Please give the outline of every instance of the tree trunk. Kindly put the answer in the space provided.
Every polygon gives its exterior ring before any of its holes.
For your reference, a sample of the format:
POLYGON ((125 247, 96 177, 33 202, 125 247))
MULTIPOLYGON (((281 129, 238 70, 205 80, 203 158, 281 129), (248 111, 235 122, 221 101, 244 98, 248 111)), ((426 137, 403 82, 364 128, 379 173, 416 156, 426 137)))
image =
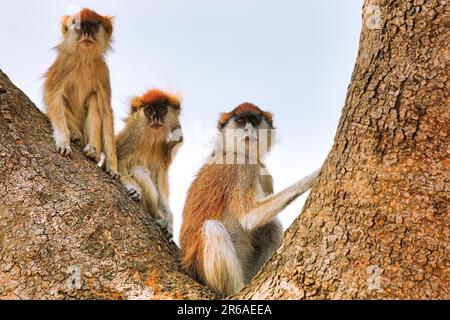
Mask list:
POLYGON ((289 231, 282 247, 250 285, 237 297, 245 299, 356 299, 389 298, 414 299, 433 298, 450 299, 450 219, 449 215, 450 185, 449 132, 450 128, 448 64, 449 60, 448 41, 450 37, 448 20, 449 8, 445 1, 432 0, 392 1, 366 1, 364 9, 365 13, 359 55, 333 148, 326 162, 322 173, 305 206, 302 214, 289 231))
POLYGON ((52 130, 48 120, 21 91, 16 88, 0 70, 0 295, 0 299, 60 299, 65 298, 88 299, 182 299, 201 299, 214 297, 208 290, 180 272, 178 260, 178 249, 175 244, 167 242, 162 232, 126 194, 118 183, 112 180, 78 150, 74 152, 73 159, 66 159, 56 153, 52 138, 52 130))
MULTIPOLYGON (((435 0, 395 1, 380 1, 364 7, 366 13, 357 63, 334 145, 302 214, 288 232, 284 244, 248 287, 234 298, 255 299, 450 298, 449 234, 449 136, 450 121, 448 101, 448 24, 445 19, 448 9, 444 1, 435 0)), ((0 299, 16 299, 98 298, 102 299, 163 298, 215 298, 209 291, 180 272, 177 247, 165 241, 161 231, 126 194, 122 188, 76 150, 71 160, 60 157, 54 150, 49 121, 0 71, 0 299)))

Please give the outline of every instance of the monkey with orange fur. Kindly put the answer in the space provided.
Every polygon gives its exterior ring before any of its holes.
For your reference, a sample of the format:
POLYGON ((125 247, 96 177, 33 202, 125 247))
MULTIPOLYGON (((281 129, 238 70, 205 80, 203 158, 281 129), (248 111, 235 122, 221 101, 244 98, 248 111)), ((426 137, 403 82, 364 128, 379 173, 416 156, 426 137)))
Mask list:
POLYGON ((145 211, 155 218, 157 223, 167 232, 169 238, 173 237, 173 215, 170 209, 168 200, 169 196, 168 170, 183 139, 179 118, 181 107, 180 99, 174 95, 157 90, 151 90, 142 96, 133 98, 130 113, 126 120, 126 127, 116 136, 119 174, 121 174, 121 181, 133 199, 140 201, 145 211))
POLYGON ((244 103, 231 112, 222 114, 218 123, 219 132, 216 149, 211 158, 212 160, 201 169, 189 190, 183 214, 183 223, 180 237, 184 270, 196 280, 207 285, 223 297, 237 293, 250 281, 281 244, 283 237, 283 229, 276 215, 303 193, 310 189, 320 172, 317 171, 278 194, 273 195, 273 181, 263 162, 264 155, 272 148, 272 115, 249 103, 244 103))
POLYGON ((62 27, 63 40, 57 47, 58 54, 56 60, 45 75, 44 96, 48 115, 53 127, 55 141, 58 152, 65 156, 70 156, 72 152, 70 142, 79 143, 83 148, 83 152, 94 161, 99 162, 101 152, 105 153, 105 170, 114 178, 118 179, 114 134, 113 113, 111 105, 111 91, 109 71, 104 59, 104 55, 109 49, 113 30, 112 17, 102 16, 94 11, 88 9, 84 9, 72 16, 63 16, 62 27))

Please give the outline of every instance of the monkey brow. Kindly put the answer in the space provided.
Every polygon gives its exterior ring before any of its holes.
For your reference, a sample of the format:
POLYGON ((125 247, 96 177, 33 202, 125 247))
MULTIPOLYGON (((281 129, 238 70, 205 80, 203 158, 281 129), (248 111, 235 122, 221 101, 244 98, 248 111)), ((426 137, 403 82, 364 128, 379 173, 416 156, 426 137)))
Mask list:
POLYGON ((263 114, 252 111, 245 111, 240 113, 239 113, 234 116, 237 118, 254 117, 261 119, 263 114))
POLYGON ((101 25, 102 23, 101 21, 90 19, 74 19, 72 22, 72 26, 80 28, 79 27, 87 26, 90 27, 97 27, 101 25))
POLYGON ((82 20, 81 23, 82 27, 84 24, 84 26, 91 27, 98 27, 101 23, 99 21, 93 20, 82 20))
POLYGON ((77 18, 73 20, 76 22, 87 23, 91 23, 100 24, 101 22, 102 21, 97 19, 90 17, 92 18, 81 18, 77 17, 77 18))
POLYGON ((168 99, 164 98, 156 100, 149 102, 144 102, 143 107, 155 107, 168 105, 170 104, 168 99))

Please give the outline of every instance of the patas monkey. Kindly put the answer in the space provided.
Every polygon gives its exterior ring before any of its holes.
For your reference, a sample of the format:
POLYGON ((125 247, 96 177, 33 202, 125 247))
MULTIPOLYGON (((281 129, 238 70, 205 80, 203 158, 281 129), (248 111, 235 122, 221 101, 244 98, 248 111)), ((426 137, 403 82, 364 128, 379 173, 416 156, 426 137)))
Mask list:
POLYGON ((103 57, 110 47, 111 37, 113 29, 112 18, 100 15, 90 9, 84 9, 72 16, 64 16, 62 20, 62 28, 63 40, 57 47, 58 54, 56 60, 45 75, 44 98, 47 108, 47 112, 53 127, 55 141, 58 152, 65 156, 70 156, 72 152, 70 142, 79 143, 83 148, 84 154, 99 163, 101 151, 105 154, 105 169, 113 178, 118 178, 117 169, 117 162, 114 139, 113 111, 111 105, 111 92, 109 70, 103 57))
POLYGON ((141 202, 144 208, 168 234, 171 239, 173 234, 173 216, 168 203, 169 192, 168 171, 177 150, 183 139, 179 118, 181 107, 179 97, 157 90, 151 90, 142 96, 133 98, 130 113, 126 120, 126 127, 116 137, 119 172, 121 176, 121 181, 133 199, 141 202))
POLYGON ((273 195, 273 181, 262 161, 264 155, 272 146, 272 115, 249 103, 245 103, 228 113, 222 114, 219 121, 219 131, 218 146, 212 156, 211 161, 201 169, 189 190, 183 214, 183 223, 180 237, 184 270, 192 277, 207 285, 223 297, 237 293, 255 276, 258 271, 280 245, 283 238, 283 228, 275 216, 295 199, 311 188, 319 173, 318 171, 298 182, 280 193, 273 195), (257 150, 256 154, 252 155, 250 150, 257 150))

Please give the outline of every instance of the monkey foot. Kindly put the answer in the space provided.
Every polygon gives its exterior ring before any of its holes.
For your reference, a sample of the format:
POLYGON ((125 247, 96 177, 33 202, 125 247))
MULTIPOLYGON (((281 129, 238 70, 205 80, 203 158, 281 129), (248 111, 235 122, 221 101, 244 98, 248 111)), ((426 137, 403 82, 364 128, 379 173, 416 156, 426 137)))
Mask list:
POLYGON ((142 194, 141 190, 138 187, 132 186, 128 187, 127 186, 127 190, 129 195, 132 199, 136 201, 140 201, 141 199, 142 194))
POLYGON ((79 145, 81 141, 81 134, 77 133, 78 132, 71 131, 70 134, 70 138, 71 142, 72 142, 79 145))
POLYGON ((87 144, 83 150, 84 154, 89 158, 93 160, 98 163, 100 160, 100 156, 98 151, 97 148, 89 144, 88 145, 87 144))
POLYGON ((62 155, 63 156, 68 157, 72 154, 72 150, 71 149, 70 144, 62 143, 61 144, 57 144, 57 149, 58 153, 62 155))
POLYGON ((106 168, 105 171, 111 178, 117 181, 120 181, 120 174, 119 174, 115 171, 111 169, 106 168))
POLYGON ((171 229, 169 225, 169 221, 168 220, 163 218, 164 219, 157 219, 156 222, 162 229, 165 235, 168 239, 170 241, 174 240, 173 239, 173 232, 169 229, 171 229))

